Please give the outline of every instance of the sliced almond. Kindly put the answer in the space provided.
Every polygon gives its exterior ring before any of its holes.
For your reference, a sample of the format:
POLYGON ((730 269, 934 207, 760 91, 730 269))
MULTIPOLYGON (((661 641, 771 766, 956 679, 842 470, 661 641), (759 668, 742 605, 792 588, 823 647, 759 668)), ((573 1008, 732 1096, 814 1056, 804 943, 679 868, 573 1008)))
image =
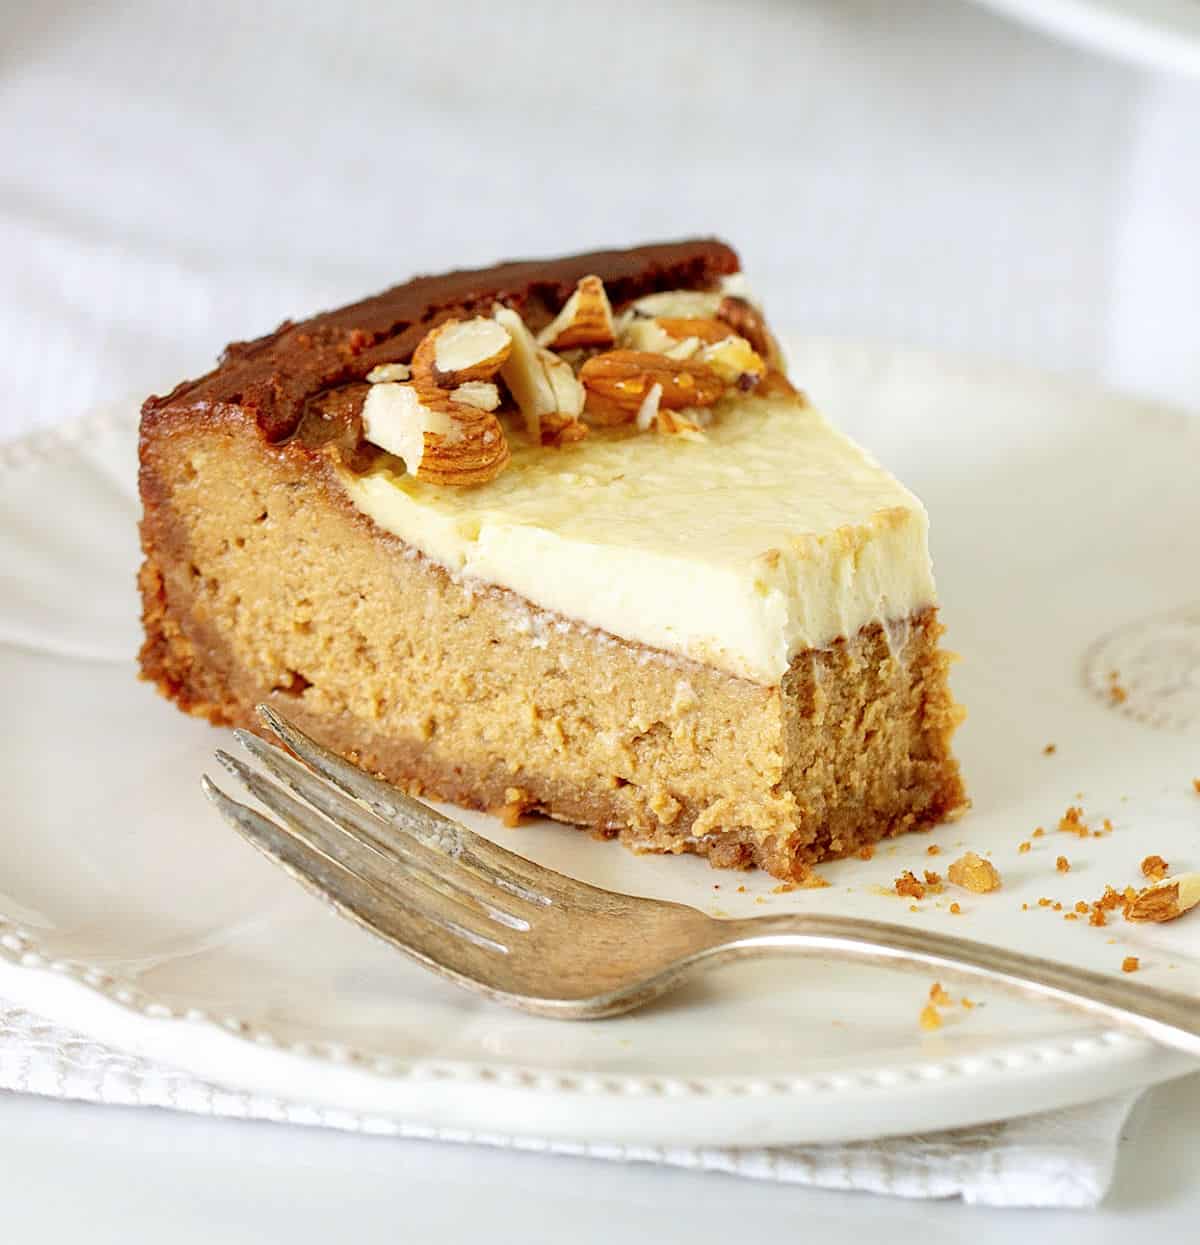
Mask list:
POLYGON ((510 337, 511 349, 500 374, 521 411, 531 439, 541 443, 541 418, 550 415, 559 415, 568 419, 578 419, 583 411, 585 396, 583 388, 568 362, 538 344, 520 316, 513 309, 497 305, 494 314, 495 322, 510 337))
POLYGON ((628 313, 638 317, 698 318, 705 319, 717 318, 717 311, 724 296, 720 291, 671 290, 641 297, 629 306, 628 313))
POLYGON ((611 346, 615 340, 615 329, 612 309, 601 279, 593 274, 582 278, 556 317, 537 337, 537 344, 558 350, 588 346, 611 346))
POLYGON ((635 424, 640 431, 647 431, 654 423, 658 415, 662 394, 662 383, 654 383, 649 390, 638 409, 635 419, 635 424))
POLYGON ((510 337, 494 320, 486 317, 476 317, 469 320, 447 320, 432 330, 415 349, 412 362, 412 372, 416 383, 451 389, 466 382, 490 380, 502 368, 512 349, 510 337))
POLYGON ((497 477, 510 461, 510 451, 498 420, 489 412, 419 390, 413 385, 390 382, 373 385, 367 394, 361 414, 365 439, 402 459, 409 474, 420 480, 445 485, 467 486, 485 483, 497 477))
POLYGON ((1143 890, 1125 907, 1124 914, 1127 920, 1139 922, 1164 922, 1173 920, 1200 903, 1200 873, 1192 872, 1168 877, 1143 890))
POLYGON ((600 404, 625 410, 627 419, 634 418, 653 385, 661 385, 660 407, 668 409, 711 406, 725 391, 725 382, 707 366, 688 360, 673 360, 655 353, 616 349, 593 357, 583 364, 579 377, 589 395, 601 400, 600 404))
POLYGON ((496 383, 479 381, 468 381, 454 389, 450 395, 452 401, 475 407, 480 410, 491 412, 496 410, 500 404, 500 392, 496 383))

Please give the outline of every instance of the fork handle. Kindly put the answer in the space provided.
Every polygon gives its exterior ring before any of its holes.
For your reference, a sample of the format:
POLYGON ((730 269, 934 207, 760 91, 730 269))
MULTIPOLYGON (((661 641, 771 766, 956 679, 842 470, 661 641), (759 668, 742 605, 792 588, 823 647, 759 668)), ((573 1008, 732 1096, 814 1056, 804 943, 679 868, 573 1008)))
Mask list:
POLYGON ((903 925, 832 916, 792 914, 713 922, 723 928, 724 936, 708 953, 717 959, 791 950, 820 953, 838 959, 931 972, 999 987, 1019 995, 1054 1001, 1114 1026, 1137 1032, 1161 1044, 1200 1058, 1200 999, 996 946, 903 925))

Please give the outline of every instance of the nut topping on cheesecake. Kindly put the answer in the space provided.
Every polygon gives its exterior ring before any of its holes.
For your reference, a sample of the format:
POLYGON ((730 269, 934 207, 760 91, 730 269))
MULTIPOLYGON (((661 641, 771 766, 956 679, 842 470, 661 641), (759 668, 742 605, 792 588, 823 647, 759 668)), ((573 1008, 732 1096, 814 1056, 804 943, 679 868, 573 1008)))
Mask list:
POLYGON ((410 365, 398 362, 377 365, 365 378, 372 386, 362 412, 365 439, 403 459, 410 474, 420 479, 458 485, 486 484, 508 465, 511 455, 503 426, 494 416, 520 415, 531 443, 556 448, 587 437, 588 429, 627 426, 702 442, 720 400, 739 393, 795 393, 782 375, 782 358, 758 310, 749 301, 714 290, 667 290, 635 299, 616 316, 600 276, 584 275, 558 311, 535 336, 519 309, 497 302, 490 316, 444 320, 417 343, 410 365))
POLYGON ((478 485, 496 478, 511 459, 510 451, 500 423, 492 413, 435 391, 424 391, 411 384, 388 382, 373 385, 364 402, 362 416, 365 436, 374 444, 403 459, 407 472, 421 480, 444 485, 478 485))
POLYGON ((612 309, 602 282, 598 276, 590 275, 582 278, 556 318, 539 334, 537 340, 539 345, 560 350, 577 347, 594 346, 611 346, 615 340, 615 331, 612 309))
POLYGON ((413 355, 412 372, 418 386, 445 388, 453 388, 466 382, 491 380, 510 356, 512 345, 509 334, 493 320, 485 317, 477 317, 470 320, 447 320, 435 328, 420 342, 413 355))
POLYGON ((542 442, 542 418, 556 416, 563 420, 577 420, 583 411, 584 391, 571 365, 565 360, 537 342, 518 313, 507 307, 497 306, 493 318, 511 337, 511 352, 501 374, 524 418, 529 435, 537 444, 542 442))
POLYGON ((685 360, 677 360, 653 352, 620 349, 594 356, 583 364, 579 376, 588 394, 588 411, 602 423, 629 421, 635 419, 651 388, 656 385, 662 388, 657 402, 660 409, 677 410, 687 407, 708 407, 725 394, 726 382, 706 364, 685 360))

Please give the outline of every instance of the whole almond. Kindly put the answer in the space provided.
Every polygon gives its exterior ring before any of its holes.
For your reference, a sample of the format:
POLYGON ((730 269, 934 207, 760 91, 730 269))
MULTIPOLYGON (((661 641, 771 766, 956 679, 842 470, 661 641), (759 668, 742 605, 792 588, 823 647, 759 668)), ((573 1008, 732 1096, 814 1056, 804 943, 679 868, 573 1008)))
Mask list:
POLYGON ((710 367, 688 360, 674 360, 660 354, 628 350, 615 350, 591 357, 580 370, 579 377, 588 393, 600 400, 596 405, 628 412, 627 418, 633 419, 654 384, 661 385, 660 408, 709 407, 722 396, 726 389, 726 383, 710 367))

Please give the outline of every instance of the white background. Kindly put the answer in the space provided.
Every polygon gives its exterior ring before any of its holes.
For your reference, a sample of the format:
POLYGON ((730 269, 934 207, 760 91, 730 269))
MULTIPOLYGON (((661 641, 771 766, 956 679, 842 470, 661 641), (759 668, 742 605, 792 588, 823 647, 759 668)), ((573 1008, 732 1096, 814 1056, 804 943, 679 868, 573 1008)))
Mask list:
MULTIPOLYGON (((905 341, 1072 372, 1200 408, 1200 85, 1077 52, 955 0, 777 0, 504 4, 106 3, 9 1, 0 15, 0 356, 6 388, 0 437, 72 417, 99 401, 162 387, 209 367, 223 343, 423 272, 511 257, 715 231, 734 242, 781 330, 905 341)), ((894 1240, 1124 1239, 1129 1230, 1193 1233, 1200 1209, 1194 1158, 1200 1086, 1157 1093, 1107 1209, 1089 1219, 894 1203, 691 1175, 8 1099, 0 1102, 0 1220, 12 1239, 135 1239, 324 1240, 337 1233, 421 1241, 457 1217, 498 1239, 718 1240, 744 1233, 839 1242, 873 1233, 894 1240)))

